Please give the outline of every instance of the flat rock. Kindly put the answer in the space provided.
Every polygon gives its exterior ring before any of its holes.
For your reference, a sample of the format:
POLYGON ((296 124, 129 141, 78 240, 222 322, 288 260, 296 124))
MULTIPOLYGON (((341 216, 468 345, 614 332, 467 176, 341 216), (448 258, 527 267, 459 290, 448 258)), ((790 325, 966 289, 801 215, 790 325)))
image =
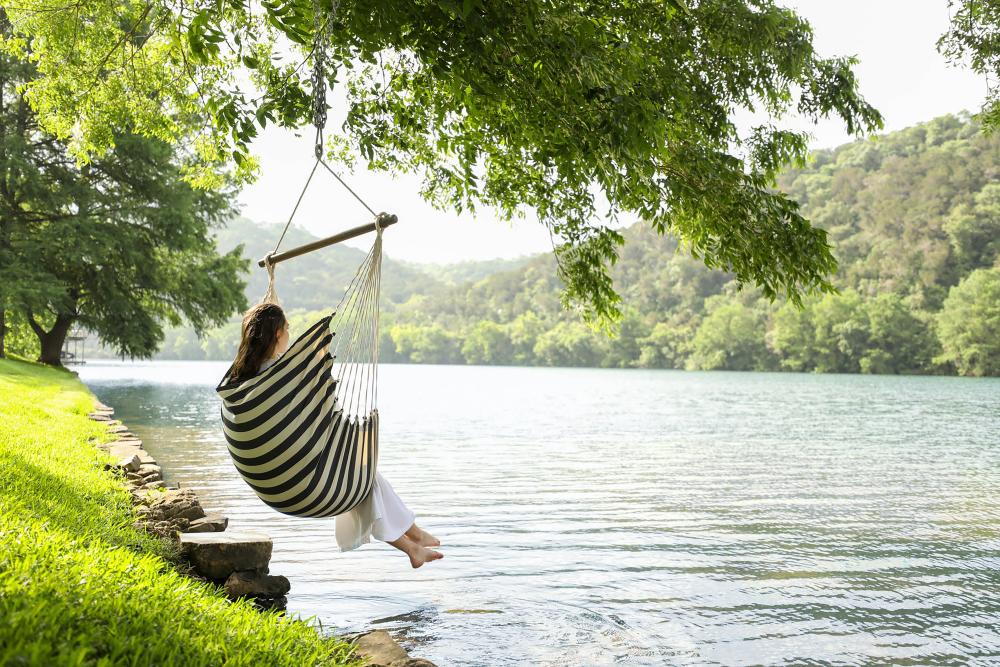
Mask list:
POLYGON ((228 518, 221 515, 205 515, 207 516, 191 521, 189 532, 223 532, 228 526, 228 518))
POLYGON ((195 522, 191 522, 191 523, 185 532, 194 533, 198 533, 221 532, 214 529, 213 525, 204 523, 200 524, 195 524, 195 522))
POLYGON ((410 659, 406 651, 384 630, 377 630, 358 636, 354 641, 356 652, 365 658, 367 667, 395 667, 395 663, 400 662, 404 663, 410 659))
POLYGON ((101 448, 108 449, 118 447, 126 447, 141 448, 141 441, 134 439, 118 439, 104 444, 101 448))
POLYGON ((184 500, 196 503, 198 502, 197 494, 191 489, 181 489, 176 491, 172 491, 154 496, 148 498, 148 503, 152 506, 160 504, 176 502, 180 500, 184 500))
MULTIPOLYGON (((190 490, 182 489, 175 491, 167 491, 166 493, 151 495, 146 506, 140 508, 136 511, 150 520, 161 520, 181 518, 191 521, 203 518, 207 515, 198 501, 197 497, 190 493, 181 493, 190 490)), ((160 480, 153 483, 158 483, 160 488, 165 488, 165 483, 160 480)))
POLYGON ((173 519, 165 521, 141 521, 137 523, 138 526, 152 533, 165 537, 176 540, 179 534, 184 532, 188 525, 188 521, 184 519, 173 519))
POLYGON ((112 445, 105 450, 112 456, 116 458, 122 458, 133 455, 140 456, 145 452, 138 447, 126 445, 120 445, 116 443, 112 445))
MULTIPOLYGON (((158 489, 165 487, 165 483, 161 480, 152 480, 154 481, 149 481, 142 484, 141 488, 145 490, 158 489)), ((143 478, 144 481, 149 478, 143 478)))
POLYGON ((122 424, 116 424, 118 425, 113 425, 108 428, 109 432, 117 434, 121 434, 130 433, 127 427, 122 424))
POLYGON ((112 467, 134 473, 140 470, 140 466, 141 466, 139 457, 134 454, 123 457, 112 467))
POLYGON ((262 574, 252 571, 237 571, 230 574, 224 585, 228 596, 232 599, 243 597, 267 597, 274 598, 284 596, 290 591, 290 583, 286 577, 279 575, 270 575, 262 574))
POLYGON ((273 546, 271 538, 261 533, 225 531, 227 532, 186 533, 180 534, 180 543, 183 554, 200 574, 209 578, 223 580, 235 571, 249 571, 266 572, 273 546))
POLYGON ((198 504, 193 504, 189 506, 182 507, 177 511, 172 514, 171 518, 183 518, 192 521, 205 517, 205 510, 198 504))

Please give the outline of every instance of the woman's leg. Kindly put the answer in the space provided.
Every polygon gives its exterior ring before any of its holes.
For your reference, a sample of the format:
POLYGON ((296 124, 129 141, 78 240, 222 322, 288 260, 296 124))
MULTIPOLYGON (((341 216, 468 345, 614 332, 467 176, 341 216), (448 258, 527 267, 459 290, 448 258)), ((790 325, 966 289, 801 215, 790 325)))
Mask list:
POLYGON ((375 485, 372 492, 377 517, 372 526, 372 536, 391 545, 407 554, 414 568, 419 567, 426 562, 443 558, 442 554, 427 548, 441 543, 432 536, 416 526, 414 513, 406 506, 387 480, 376 472, 375 485))
POLYGON ((405 532, 404 534, 413 541, 424 546, 440 546, 441 542, 431 534, 416 525, 414 522, 405 532))

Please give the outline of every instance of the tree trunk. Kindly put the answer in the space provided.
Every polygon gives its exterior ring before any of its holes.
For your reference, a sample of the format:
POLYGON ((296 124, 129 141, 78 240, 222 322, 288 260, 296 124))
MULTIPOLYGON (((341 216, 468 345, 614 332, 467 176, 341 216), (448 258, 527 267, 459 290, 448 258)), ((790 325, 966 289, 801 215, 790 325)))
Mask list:
MULTIPOLYGON (((0 185, 3 189, 3 194, 7 195, 7 178, 9 173, 6 134, 6 127, 5 123, 0 123, 0 162, 3 166, 4 175, 0 179, 0 185)), ((0 294, 0 359, 5 358, 5 336, 7 331, 5 317, 6 299, 0 294)), ((10 26, 5 9, 0 9, 0 29, 6 39, 9 35, 10 26)), ((7 81, 5 76, 0 82, 0 116, 4 115, 6 111, 5 88, 7 81)), ((0 247, 6 247, 7 241, 6 227, 1 216, 0 218, 0 247)))
POLYGON ((41 350, 38 362, 54 366, 61 366, 61 352, 63 348, 64 342, 72 324, 76 320, 75 316, 63 314, 58 315, 52 329, 47 332, 35 321, 33 316, 29 314, 29 324, 39 338, 41 350))

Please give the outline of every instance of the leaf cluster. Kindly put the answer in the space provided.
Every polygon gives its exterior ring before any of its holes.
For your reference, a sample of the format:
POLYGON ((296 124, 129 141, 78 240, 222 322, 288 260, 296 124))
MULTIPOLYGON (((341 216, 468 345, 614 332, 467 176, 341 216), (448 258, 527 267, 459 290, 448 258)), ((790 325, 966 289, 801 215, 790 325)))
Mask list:
POLYGON ((984 75, 988 95, 982 106, 979 118, 985 131, 991 132, 1000 127, 1000 89, 995 82, 1000 69, 1000 3, 995 0, 949 0, 948 4, 951 17, 948 31, 937 41, 938 51, 954 64, 968 66, 975 72, 984 75))

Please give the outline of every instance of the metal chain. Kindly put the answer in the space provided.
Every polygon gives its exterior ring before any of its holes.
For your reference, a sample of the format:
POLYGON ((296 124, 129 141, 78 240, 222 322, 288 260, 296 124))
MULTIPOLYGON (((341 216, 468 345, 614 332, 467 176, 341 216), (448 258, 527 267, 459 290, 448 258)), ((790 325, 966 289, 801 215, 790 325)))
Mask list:
POLYGON ((269 264, 272 256, 276 254, 296 214, 318 166, 322 164, 341 184, 352 195, 376 218, 376 232, 381 233, 380 222, 385 213, 376 214, 373 208, 352 189, 323 159, 323 131, 327 118, 326 96, 327 86, 326 74, 327 48, 330 41, 332 23, 337 14, 340 0, 330 0, 329 15, 325 17, 320 0, 313 0, 314 22, 313 67, 311 77, 313 92, 313 123, 316 129, 314 152, 316 159, 311 172, 286 223, 274 249, 264 260, 269 264))
POLYGON ((314 30, 313 69, 311 79, 313 94, 313 124, 316 129, 314 152, 317 159, 321 159, 323 151, 323 132, 327 118, 327 106, 326 102, 327 82, 326 77, 327 49, 330 39, 332 22, 336 16, 340 0, 331 0, 329 15, 324 18, 324 12, 321 5, 320 0, 313 0, 314 20, 314 30))

